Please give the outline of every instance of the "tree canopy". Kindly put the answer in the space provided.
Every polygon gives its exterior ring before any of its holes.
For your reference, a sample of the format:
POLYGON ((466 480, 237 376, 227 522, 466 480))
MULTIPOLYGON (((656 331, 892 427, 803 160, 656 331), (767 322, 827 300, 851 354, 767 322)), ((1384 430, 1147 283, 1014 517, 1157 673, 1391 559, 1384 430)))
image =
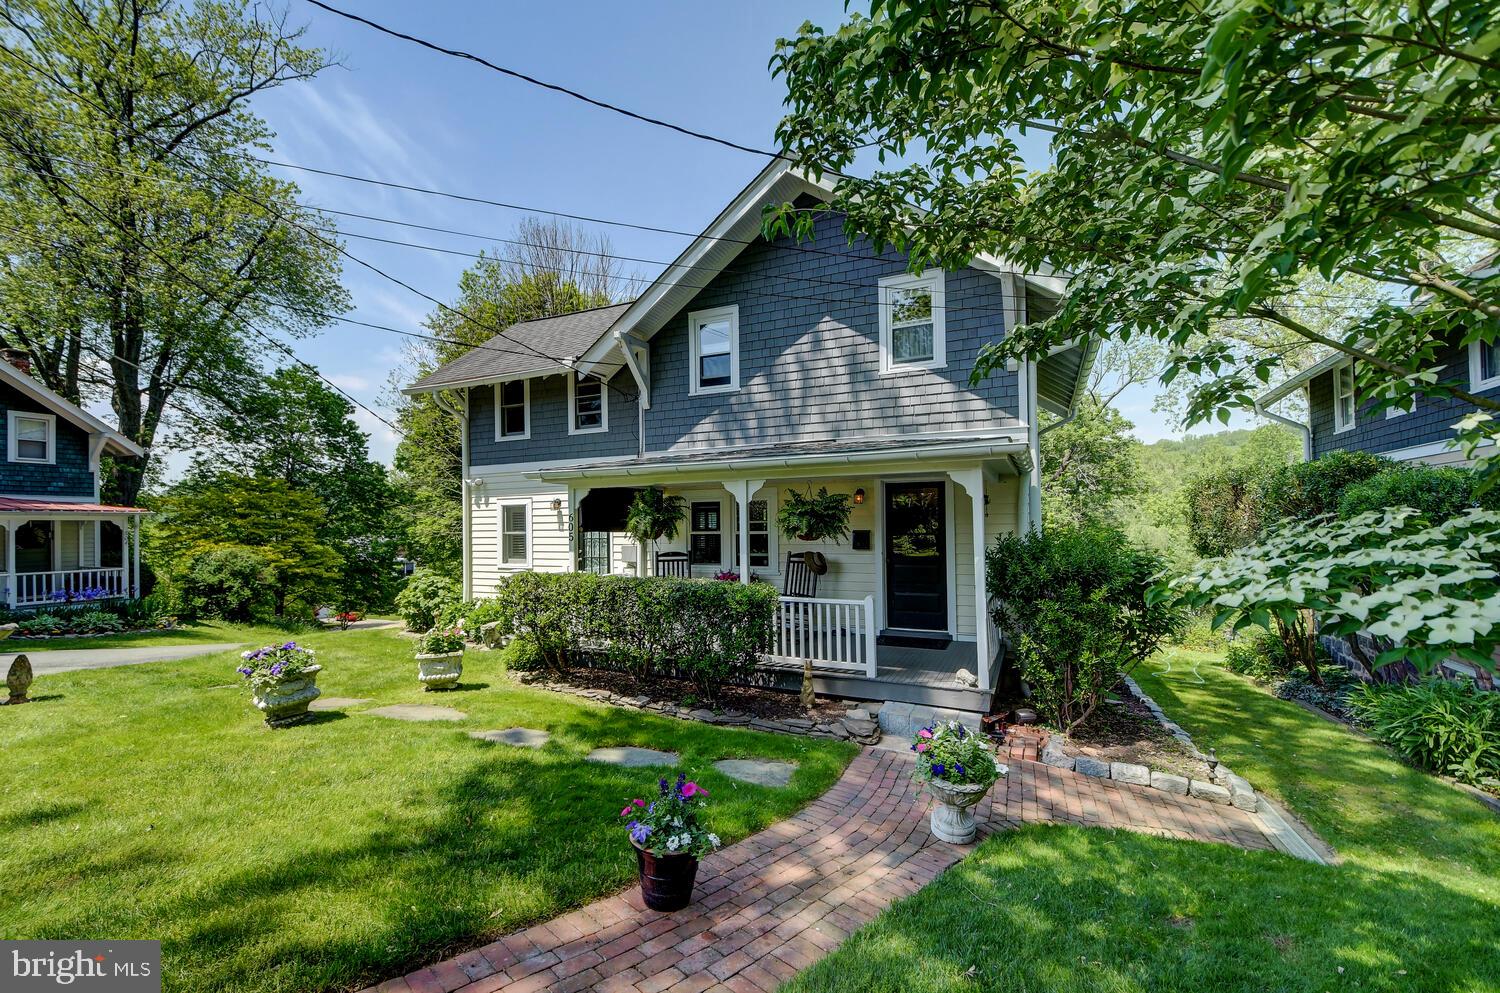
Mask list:
MULTIPOLYGON (((992 5, 963 0, 873 0, 869 17, 856 13, 832 33, 810 24, 779 44, 772 67, 787 80, 790 110, 777 132, 785 149, 814 172, 847 171, 861 153, 879 158, 872 176, 843 181, 832 206, 846 214, 850 229, 909 252, 914 268, 992 253, 1033 271, 1071 272, 1071 291, 1058 314, 1011 332, 985 350, 976 377, 1020 355, 1039 356, 1081 334, 1153 338, 1171 349, 1162 380, 1197 376, 1184 403, 1190 423, 1253 406, 1255 393, 1287 370, 1294 349, 1267 346, 1263 336, 1222 334, 1225 326, 1260 325, 1305 345, 1355 358, 1360 390, 1382 401, 1452 396, 1474 406, 1459 435, 1469 449, 1500 436, 1500 401, 1471 393, 1463 381, 1438 381, 1433 360, 1446 342, 1495 341, 1500 334, 1500 273, 1477 263, 1500 249, 1495 138, 1500 129, 1500 16, 1487 0, 1460 0, 1441 6, 1373 1, 1268 5, 1252 0, 1217 0, 1202 6, 1151 0, 1102 5, 1075 0, 1027 0, 992 5), (1053 165, 1040 173, 1029 171, 1012 136, 1034 131, 1050 136, 1053 165), (1342 309, 1333 329, 1318 322, 1331 309, 1342 309)), ((785 205, 767 214, 767 230, 810 230, 812 212, 785 205)))
POLYGON ((245 152, 266 145, 273 134, 248 107, 257 95, 286 83, 309 79, 328 64, 323 52, 301 45, 301 33, 252 0, 143 3, 139 0, 14 0, 0 16, 0 195, 8 220, 0 226, 0 340, 31 355, 34 373, 44 384, 75 402, 109 401, 119 430, 149 451, 146 460, 119 460, 106 486, 112 498, 132 502, 150 468, 150 453, 171 413, 192 419, 232 409, 259 377, 258 357, 277 350, 271 338, 306 336, 347 305, 327 221, 296 203, 296 186, 273 177, 245 152))

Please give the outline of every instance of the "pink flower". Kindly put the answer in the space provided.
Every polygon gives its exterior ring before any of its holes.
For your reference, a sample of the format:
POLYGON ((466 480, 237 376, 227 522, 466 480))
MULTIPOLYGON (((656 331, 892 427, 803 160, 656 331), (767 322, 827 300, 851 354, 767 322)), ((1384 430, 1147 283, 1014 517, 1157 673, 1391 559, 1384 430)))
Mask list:
POLYGON ((925 728, 923 728, 917 732, 917 736, 926 739, 932 738, 932 732, 925 728))
POLYGON ((682 795, 689 798, 697 795, 708 796, 708 791, 691 781, 684 784, 682 788, 682 795))
POLYGON ((621 818, 629 815, 632 809, 631 805, 627 805, 620 813, 621 818))
POLYGON ((643 808, 647 806, 644 800, 640 799, 635 799, 633 802, 634 807, 643 808))
POLYGON ((927 743, 923 742, 916 745, 916 750, 918 753, 925 752, 929 747, 927 743))

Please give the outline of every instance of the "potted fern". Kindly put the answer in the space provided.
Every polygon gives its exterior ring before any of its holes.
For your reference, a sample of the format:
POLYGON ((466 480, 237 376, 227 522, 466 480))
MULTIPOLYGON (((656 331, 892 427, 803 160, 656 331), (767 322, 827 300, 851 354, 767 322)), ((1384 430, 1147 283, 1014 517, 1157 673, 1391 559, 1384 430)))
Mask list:
POLYGON ((852 510, 849 494, 830 492, 823 486, 814 496, 809 485, 807 495, 789 489, 777 516, 778 528, 787 539, 808 542, 831 541, 838 544, 849 532, 849 523, 852 510))
POLYGON ((655 487, 638 490, 627 511, 625 529, 630 536, 642 545, 649 544, 655 553, 656 542, 663 538, 674 540, 686 513, 686 500, 679 496, 667 494, 655 487))

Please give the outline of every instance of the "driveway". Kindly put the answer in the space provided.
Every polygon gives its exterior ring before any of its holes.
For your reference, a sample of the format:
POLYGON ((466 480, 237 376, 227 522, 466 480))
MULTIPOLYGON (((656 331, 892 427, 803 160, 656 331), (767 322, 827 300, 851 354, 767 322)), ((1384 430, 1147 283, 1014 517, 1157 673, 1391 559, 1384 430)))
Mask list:
MULTIPOLYGON (((86 669, 96 669, 163 661, 171 661, 240 648, 242 644, 230 643, 212 643, 176 646, 25 651, 36 675, 47 674, 86 669)), ((0 643, 0 657, 18 655, 16 643, 0 643)))

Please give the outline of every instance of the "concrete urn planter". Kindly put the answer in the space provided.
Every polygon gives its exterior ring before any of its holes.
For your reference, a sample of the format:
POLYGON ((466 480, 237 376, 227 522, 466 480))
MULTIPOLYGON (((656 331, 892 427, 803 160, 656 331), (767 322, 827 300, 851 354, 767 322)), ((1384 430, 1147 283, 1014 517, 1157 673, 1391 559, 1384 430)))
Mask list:
POLYGON ((316 685, 316 675, 323 668, 315 663, 296 675, 264 684, 252 690, 252 702, 263 714, 267 724, 274 728, 285 727, 299 723, 309 718, 308 707, 322 692, 316 685))
POLYGON ((438 654, 417 654, 418 678, 426 690, 438 690, 451 689, 457 686, 462 674, 463 651, 438 654))
POLYGON ((934 836, 945 842, 956 844, 967 844, 973 841, 977 834, 977 823, 972 809, 985 795, 993 785, 968 784, 964 785, 954 784, 938 779, 931 779, 926 782, 927 789, 934 801, 930 816, 930 827, 934 836))

